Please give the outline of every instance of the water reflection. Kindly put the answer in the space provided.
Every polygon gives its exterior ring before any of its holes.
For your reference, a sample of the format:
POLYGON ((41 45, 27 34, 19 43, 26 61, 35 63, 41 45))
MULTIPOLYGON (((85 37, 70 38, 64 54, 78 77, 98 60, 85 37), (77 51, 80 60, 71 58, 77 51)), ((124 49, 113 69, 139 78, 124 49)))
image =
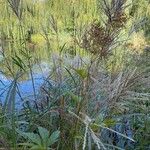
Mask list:
MULTIPOLYGON (((0 40, 0 72, 1 70, 0 77, 0 99, 3 105, 4 103, 10 86, 13 80, 13 75, 17 74, 18 70, 20 70, 20 66, 19 66, 17 61, 21 60, 20 64, 23 64, 25 69, 25 73, 19 78, 18 83, 18 87, 21 97, 17 93, 16 98, 17 102, 16 103, 17 108, 21 108, 22 107, 21 98, 26 101, 27 100, 34 98, 34 93, 32 80, 30 72, 32 71, 33 75, 33 79, 35 87, 35 92, 39 93, 39 89, 42 84, 45 80, 44 79, 49 75, 50 69, 53 65, 51 64, 53 61, 57 61, 70 66, 74 66, 75 67, 82 63, 81 59, 79 56, 69 55, 66 50, 68 50, 68 47, 64 48, 64 52, 62 53, 67 53, 66 55, 62 56, 62 61, 59 57, 58 51, 55 51, 55 44, 51 47, 54 47, 49 49, 44 45, 46 44, 42 44, 36 43, 36 47, 33 51, 33 49, 28 47, 26 48, 21 44, 20 46, 18 42, 19 41, 13 41, 13 42, 5 40, 0 40), (29 61, 26 55, 28 55, 28 51, 29 53, 29 57, 31 57, 30 62, 30 68, 29 65, 29 61), (15 58, 19 57, 15 63, 13 58, 17 59, 15 58), (30 69, 31 66, 31 70, 30 69)), ((63 46, 65 42, 60 46, 63 46)))
MULTIPOLYGON (((18 85, 19 93, 17 93, 16 98, 16 108, 21 109, 22 107, 22 103, 30 99, 31 101, 32 99, 34 94, 33 85, 30 74, 28 80, 20 81, 19 80, 18 85), (24 100, 23 102, 21 101, 22 99, 24 100)), ((33 76, 34 86, 36 93, 37 94, 38 94, 40 87, 44 82, 46 77, 47 77, 50 71, 49 64, 46 62, 41 62, 43 63, 33 65, 32 69, 33 71, 33 76)), ((9 88, 13 80, 14 79, 6 77, 1 71, 0 76, 0 100, 3 105, 6 99, 7 93, 8 95, 9 88)))

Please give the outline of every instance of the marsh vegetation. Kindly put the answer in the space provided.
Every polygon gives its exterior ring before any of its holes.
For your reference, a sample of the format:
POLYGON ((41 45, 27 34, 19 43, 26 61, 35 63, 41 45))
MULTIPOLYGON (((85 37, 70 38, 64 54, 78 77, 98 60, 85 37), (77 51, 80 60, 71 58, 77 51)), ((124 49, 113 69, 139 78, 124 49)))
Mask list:
POLYGON ((150 150, 150 44, 150 4, 149 0, 0 0, 0 99, 1 103, 0 110, 0 148, 8 150, 24 150, 28 149, 41 150, 114 150, 150 150))

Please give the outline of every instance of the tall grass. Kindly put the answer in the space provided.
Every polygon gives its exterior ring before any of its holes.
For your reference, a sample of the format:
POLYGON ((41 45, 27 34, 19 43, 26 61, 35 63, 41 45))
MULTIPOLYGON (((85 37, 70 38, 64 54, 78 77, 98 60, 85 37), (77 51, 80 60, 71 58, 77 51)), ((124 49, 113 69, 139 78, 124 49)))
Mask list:
MULTIPOLYGON (((2 48, 2 52, 4 59, 1 66, 7 76, 11 76, 13 79, 10 85, 5 102, 2 106, 0 116, 0 137, 1 147, 7 149, 57 149, 68 150, 117 149, 122 149, 149 148, 148 134, 149 130, 149 84, 146 83, 149 81, 149 63, 143 69, 143 57, 141 53, 135 54, 128 49, 134 49, 128 41, 130 29, 135 20, 130 19, 130 11, 132 2, 123 0, 81 0, 69 0, 65 1, 61 0, 33 1, 27 0, 23 1, 19 0, 8 0, 6 1, 0 1, 4 10, 0 20, 2 48), (36 91, 33 71, 32 67, 39 57, 44 60, 47 59, 51 62, 51 70, 38 91, 36 91), (30 74, 32 83, 34 98, 26 100, 22 98, 17 83, 24 78, 25 74, 30 74), (16 109, 16 94, 19 93, 24 107, 20 110, 16 109), (140 141, 143 137, 147 140, 143 145, 140 141)), ((137 49, 142 48, 136 46, 137 49)))

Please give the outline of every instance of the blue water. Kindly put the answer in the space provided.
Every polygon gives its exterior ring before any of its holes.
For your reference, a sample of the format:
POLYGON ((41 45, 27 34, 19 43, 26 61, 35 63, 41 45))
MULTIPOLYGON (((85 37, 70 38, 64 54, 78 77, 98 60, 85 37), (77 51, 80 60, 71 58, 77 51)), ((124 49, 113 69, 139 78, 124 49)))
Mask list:
MULTIPOLYGON (((29 79, 24 81, 21 81, 17 83, 19 92, 19 95, 17 91, 16 96, 16 107, 17 109, 21 109, 23 105, 24 102, 29 100, 33 100, 34 98, 34 93, 33 84, 30 76, 29 79)), ((47 63, 42 63, 40 64, 35 64, 33 67, 33 76, 34 86, 36 93, 37 95, 39 91, 41 86, 44 82, 46 77, 48 76, 50 69, 47 63), (39 68, 40 65, 40 70, 39 68)), ((7 94, 8 94, 10 87, 10 86, 13 81, 13 79, 9 78, 7 78, 4 74, 0 73, 0 101, 2 105, 5 103, 7 94)))

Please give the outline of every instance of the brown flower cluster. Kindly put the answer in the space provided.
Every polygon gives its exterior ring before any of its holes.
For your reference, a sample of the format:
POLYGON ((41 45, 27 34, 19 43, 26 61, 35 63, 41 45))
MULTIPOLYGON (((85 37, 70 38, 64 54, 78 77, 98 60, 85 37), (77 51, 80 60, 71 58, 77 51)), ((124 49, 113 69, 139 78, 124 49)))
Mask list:
POLYGON ((105 28, 100 26, 99 23, 92 23, 90 26, 89 30, 88 28, 87 30, 83 37, 82 44, 83 48, 84 48, 94 54, 98 54, 102 56, 105 56, 106 54, 107 48, 108 50, 108 45, 109 45, 113 42, 113 38, 106 32, 105 28))
POLYGON ((119 33, 122 29, 123 28, 124 28, 127 21, 127 15, 125 14, 124 3, 125 5, 125 0, 112 0, 111 6, 109 6, 106 2, 106 0, 102 0, 105 2, 102 9, 107 19, 106 18, 105 26, 101 26, 100 23, 95 22, 90 25, 84 34, 84 35, 82 38, 82 47, 94 54, 96 54, 100 56, 101 57, 107 57, 109 53, 110 55, 112 45, 115 43, 119 33))
POLYGON ((119 12, 117 13, 112 17, 111 21, 107 22, 110 24, 111 24, 112 28, 115 30, 119 28, 123 28, 125 25, 127 21, 127 15, 123 12, 119 12))

